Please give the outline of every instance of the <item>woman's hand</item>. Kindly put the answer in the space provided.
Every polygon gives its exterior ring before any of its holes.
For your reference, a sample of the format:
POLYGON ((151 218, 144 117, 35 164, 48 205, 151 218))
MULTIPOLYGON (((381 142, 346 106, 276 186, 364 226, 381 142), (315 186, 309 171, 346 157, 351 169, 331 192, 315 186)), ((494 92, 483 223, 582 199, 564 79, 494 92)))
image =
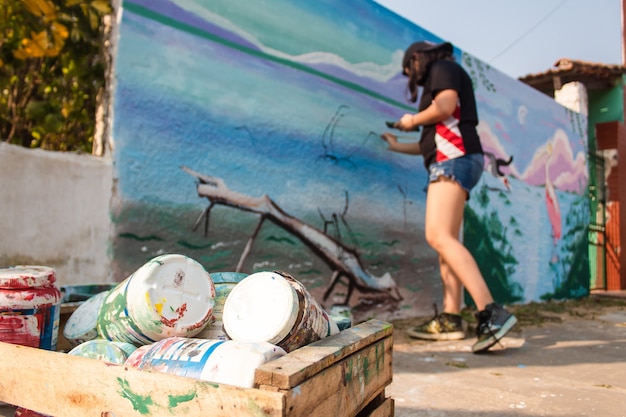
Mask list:
POLYGON ((403 131, 411 131, 416 130, 415 128, 417 127, 413 119, 415 115, 407 113, 408 114, 405 114, 400 118, 396 124, 396 128, 397 128, 403 131))
POLYGON ((417 155, 421 154, 421 148, 419 142, 399 143, 397 136, 389 132, 385 132, 379 136, 388 143, 388 149, 392 151, 408 154, 417 155))
POLYGON ((379 136, 385 141, 388 143, 390 149, 392 149, 395 144, 397 144, 397 136, 391 133, 387 132, 384 133, 379 136))

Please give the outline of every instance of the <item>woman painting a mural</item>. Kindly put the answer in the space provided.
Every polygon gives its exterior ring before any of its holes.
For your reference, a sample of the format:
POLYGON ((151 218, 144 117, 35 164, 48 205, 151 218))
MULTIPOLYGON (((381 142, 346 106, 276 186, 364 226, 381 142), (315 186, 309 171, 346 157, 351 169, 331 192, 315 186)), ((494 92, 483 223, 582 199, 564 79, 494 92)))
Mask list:
POLYGON ((463 218, 465 203, 469 198, 471 189, 476 185, 483 171, 483 151, 476 128, 478 121, 475 99, 471 79, 462 67, 453 60, 453 46, 449 43, 436 44, 422 41, 414 43, 407 48, 403 60, 403 74, 409 78, 407 86, 411 102, 417 102, 419 86, 423 88, 417 114, 404 114, 393 127, 403 131, 423 129, 419 142, 398 142, 396 135, 386 132, 380 136, 388 143, 388 149, 392 151, 423 156, 429 179, 426 201, 425 226, 425 236, 428 243, 439 255, 440 272, 443 285, 443 311, 427 322, 408 331, 410 337, 429 340, 456 340, 465 338, 461 314, 463 287, 468 291, 477 307, 477 342, 471 347, 474 353, 485 352, 507 334, 517 321, 513 315, 495 302, 474 258, 459 239, 463 218))

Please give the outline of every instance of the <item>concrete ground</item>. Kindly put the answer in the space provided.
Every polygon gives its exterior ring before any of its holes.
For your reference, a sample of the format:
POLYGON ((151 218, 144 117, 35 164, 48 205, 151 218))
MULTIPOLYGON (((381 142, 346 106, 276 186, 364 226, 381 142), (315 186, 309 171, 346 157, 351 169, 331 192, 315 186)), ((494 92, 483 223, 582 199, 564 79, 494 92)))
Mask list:
POLYGON ((412 323, 394 323, 394 371, 393 382, 386 392, 395 399, 395 417, 463 417, 584 416, 615 417, 626 416, 626 300, 608 301, 591 297, 589 301, 567 304, 566 311, 555 312, 541 311, 536 315, 544 318, 537 323, 530 323, 532 314, 520 310, 518 317, 521 323, 502 341, 502 345, 485 354, 472 354, 470 348, 475 339, 444 342, 424 342, 409 339, 403 331, 412 323))
MULTIPOLYGON (((394 380, 385 393, 395 399, 395 417, 523 417, 536 416, 563 417, 586 416, 609 417, 626 417, 626 298, 618 299, 593 296, 581 301, 511 308, 521 321, 502 342, 502 346, 482 355, 471 354, 470 348, 475 339, 444 342, 424 342, 408 338, 404 330, 415 323, 411 320, 394 322, 394 380)), ((0 405, 0 417, 14 417, 14 407, 0 405)))

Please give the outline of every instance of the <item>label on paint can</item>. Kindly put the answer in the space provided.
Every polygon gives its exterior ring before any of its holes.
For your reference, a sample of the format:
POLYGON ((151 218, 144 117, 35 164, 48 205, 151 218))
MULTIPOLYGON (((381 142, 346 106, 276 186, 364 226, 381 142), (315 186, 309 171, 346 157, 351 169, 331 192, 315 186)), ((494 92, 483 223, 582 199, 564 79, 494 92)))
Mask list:
POLYGON ((252 388, 254 384, 254 371, 261 365, 286 354, 284 350, 274 345, 265 342, 257 343, 239 342, 231 340, 214 340, 191 338, 172 337, 164 339, 149 346, 141 347, 128 358, 125 364, 144 370, 173 374, 218 383, 227 384, 240 387, 252 388))

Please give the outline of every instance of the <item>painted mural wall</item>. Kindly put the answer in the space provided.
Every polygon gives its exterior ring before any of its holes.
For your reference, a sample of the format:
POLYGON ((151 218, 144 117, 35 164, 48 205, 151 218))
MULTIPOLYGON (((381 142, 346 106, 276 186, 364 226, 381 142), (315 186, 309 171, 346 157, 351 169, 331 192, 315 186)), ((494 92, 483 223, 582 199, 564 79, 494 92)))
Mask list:
MULTIPOLYGON (((370 1, 349 2, 325 0, 313 2, 278 0, 251 3, 222 0, 135 0, 123 2, 116 56, 113 131, 116 190, 112 210, 114 229, 114 276, 120 281, 152 257, 165 253, 183 253, 201 262, 209 272, 285 270, 305 284, 326 305, 348 301, 357 309, 403 315, 427 313, 440 294, 437 256, 425 243, 423 232, 426 174, 421 157, 390 153, 378 135, 386 130, 385 123, 415 109, 405 97, 405 80, 400 71, 403 49, 416 40, 442 41, 438 37, 370 1)), ((505 303, 581 296, 588 293, 586 119, 458 49, 455 55, 473 77, 480 115, 479 131, 486 153, 485 172, 468 205, 464 237, 499 301, 505 303)))

